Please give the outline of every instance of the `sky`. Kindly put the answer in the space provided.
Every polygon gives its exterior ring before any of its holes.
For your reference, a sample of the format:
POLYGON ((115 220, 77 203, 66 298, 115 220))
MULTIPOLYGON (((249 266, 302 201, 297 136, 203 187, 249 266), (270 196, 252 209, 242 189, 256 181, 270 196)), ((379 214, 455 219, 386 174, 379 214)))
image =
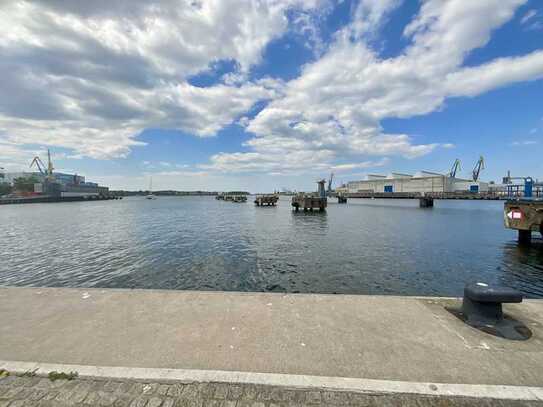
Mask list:
POLYGON ((539 0, 247 0, 98 0, 90 1, 50 0, 45 2, 5 0, 0 8, 0 147, 0 166, 9 171, 27 170, 33 156, 51 150, 56 171, 74 172, 115 189, 146 189, 152 176, 154 189, 270 191, 284 189, 313 190, 316 180, 333 172, 338 183, 359 179, 369 173, 432 171, 447 172, 457 157, 462 161, 461 177, 468 177, 481 154, 487 163, 481 179, 499 181, 509 169, 513 176, 543 177, 543 2, 539 0))

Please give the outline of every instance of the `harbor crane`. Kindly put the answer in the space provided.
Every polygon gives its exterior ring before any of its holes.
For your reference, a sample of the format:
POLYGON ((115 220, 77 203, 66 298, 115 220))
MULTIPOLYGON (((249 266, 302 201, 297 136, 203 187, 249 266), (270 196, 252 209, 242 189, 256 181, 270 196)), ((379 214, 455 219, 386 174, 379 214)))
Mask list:
POLYGON ((47 168, 39 156, 35 156, 32 161, 30 165, 30 169, 31 167, 36 166, 41 174, 45 176, 47 180, 52 181, 50 180, 54 180, 53 171, 54 169, 51 158, 50 150, 48 148, 47 153, 48 159, 48 163, 47 168))
POLYGON ((485 163, 484 158, 485 157, 481 156, 480 157, 474 168, 472 173, 473 177, 473 181, 476 182, 479 180, 480 173, 485 167, 485 163))
POLYGON ((452 167, 449 173, 449 175, 451 178, 455 178, 457 173, 457 172, 461 170, 461 161, 457 158, 454 162, 452 167))
POLYGON ((330 179, 329 177, 327 192, 329 193, 332 192, 332 186, 334 175, 333 171, 330 175, 330 179))

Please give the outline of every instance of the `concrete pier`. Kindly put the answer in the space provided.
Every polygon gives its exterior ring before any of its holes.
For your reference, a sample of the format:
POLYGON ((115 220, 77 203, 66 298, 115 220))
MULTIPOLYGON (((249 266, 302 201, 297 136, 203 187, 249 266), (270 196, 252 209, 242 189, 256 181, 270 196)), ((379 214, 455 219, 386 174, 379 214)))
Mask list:
POLYGON ((507 304, 503 311, 528 325, 534 335, 527 341, 507 341, 471 328, 444 308, 461 306, 459 299, 370 296, 203 292, 144 290, 42 288, 0 288, 0 368, 14 366, 14 362, 35 365, 46 364, 77 365, 80 373, 141 374, 174 379, 176 374, 186 378, 191 375, 221 381, 227 377, 285 384, 336 388, 344 386, 362 391, 370 391, 445 394, 488 397, 495 392, 531 400, 543 400, 543 300, 528 300, 521 304, 507 304))
POLYGON ((291 205, 297 213, 301 207, 304 211, 313 211, 313 209, 321 211, 325 211, 327 206, 327 197, 321 197, 301 194, 296 196, 292 197, 291 205))
POLYGON ((43 203, 51 203, 74 202, 94 201, 99 200, 117 200, 123 198, 113 195, 93 195, 89 196, 76 196, 68 197, 46 196, 25 197, 9 198, 0 198, 0 205, 22 204, 43 203))
POLYGON ((423 198, 419 198, 419 207, 422 208, 432 208, 434 205, 434 200, 433 198, 425 197, 421 197, 423 198))

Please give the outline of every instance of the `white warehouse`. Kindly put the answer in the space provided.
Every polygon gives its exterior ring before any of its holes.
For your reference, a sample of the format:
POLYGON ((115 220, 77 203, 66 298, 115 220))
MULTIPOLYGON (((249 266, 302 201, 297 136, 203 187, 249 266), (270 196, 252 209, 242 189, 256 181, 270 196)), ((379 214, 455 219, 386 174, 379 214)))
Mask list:
POLYGON ((488 192, 488 183, 457 178, 437 173, 425 171, 420 171, 413 175, 398 173, 391 173, 387 175, 382 175, 374 174, 368 175, 362 180, 349 182, 342 188, 344 192, 355 193, 389 192, 398 193, 418 193, 441 192, 488 192))

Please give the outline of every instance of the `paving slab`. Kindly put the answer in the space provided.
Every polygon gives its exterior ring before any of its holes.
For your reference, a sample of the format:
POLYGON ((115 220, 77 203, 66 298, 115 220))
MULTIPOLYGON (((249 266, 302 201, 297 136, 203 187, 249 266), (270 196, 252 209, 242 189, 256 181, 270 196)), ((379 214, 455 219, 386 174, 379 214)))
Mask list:
MULTIPOLYGON (((467 326, 445 309, 460 305, 459 299, 379 296, 206 292, 155 290, 140 290, 4 287, 0 292, 0 360, 93 366, 166 369, 184 369, 348 378, 412 382, 543 387, 543 300, 534 300, 504 306, 507 313, 523 321, 534 333, 528 341, 511 341, 489 335, 467 326)), ((217 394, 228 394, 224 389, 217 394)))
MULTIPOLYGON (((502 407, 530 407, 541 406, 543 402, 537 401, 511 400, 449 396, 437 396, 402 394, 371 394, 343 391, 308 390, 281 388, 257 385, 236 385, 239 391, 234 394, 222 394, 220 389, 226 385, 218 383, 206 383, 205 388, 196 383, 179 385, 180 392, 171 396, 160 393, 159 386, 144 394, 140 393, 134 385, 121 392, 113 391, 106 386, 108 381, 88 378, 79 378, 69 381, 65 381, 58 386, 44 390, 28 384, 29 377, 17 377, 15 381, 8 382, 0 377, 0 406, 12 407, 23 406, 63 407, 70 406, 113 406, 140 407, 207 406, 230 407, 282 407, 361 406, 368 407, 387 406, 420 407, 442 406, 453 407, 487 406, 502 407), (77 388, 83 387, 90 390, 78 391, 77 388), (76 384, 76 391, 68 385, 76 384), (276 395, 271 400, 269 394, 276 395), (11 391, 2 393, 6 388, 11 391)), ((133 384, 133 380, 121 382, 133 384)))

